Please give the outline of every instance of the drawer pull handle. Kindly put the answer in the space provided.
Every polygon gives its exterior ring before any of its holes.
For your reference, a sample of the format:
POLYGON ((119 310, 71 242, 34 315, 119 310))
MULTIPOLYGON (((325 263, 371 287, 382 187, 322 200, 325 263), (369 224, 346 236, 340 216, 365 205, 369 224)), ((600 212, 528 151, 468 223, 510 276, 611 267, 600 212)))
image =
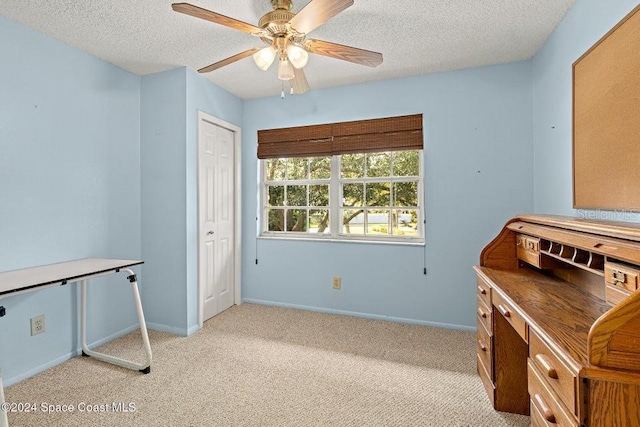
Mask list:
POLYGON ((480 349, 484 352, 488 351, 487 350, 487 348, 481 340, 478 340, 478 345, 479 343, 480 349))
POLYGON ((535 399, 537 405, 541 411, 545 420, 549 422, 550 423, 556 423, 556 418, 551 409, 546 403, 541 395, 537 394, 534 395, 534 401, 535 399))
POLYGON ((487 313, 485 312, 480 308, 478 308, 478 315, 481 317, 486 319, 487 317, 487 313))
POLYGON ((619 284, 618 283, 622 284, 626 283, 626 275, 624 272, 617 270, 612 270, 612 279, 615 285, 619 284))
POLYGON ((485 289, 479 286, 477 286, 478 292, 483 295, 486 295, 487 293, 485 289))
POLYGON ((541 354, 536 354, 535 359, 538 363, 538 364, 542 366, 548 377, 554 379, 558 379, 558 373, 549 360, 545 355, 541 354))
POLYGON ((507 318, 511 317, 511 315, 510 311, 501 305, 498 305, 498 309, 503 316, 507 318))

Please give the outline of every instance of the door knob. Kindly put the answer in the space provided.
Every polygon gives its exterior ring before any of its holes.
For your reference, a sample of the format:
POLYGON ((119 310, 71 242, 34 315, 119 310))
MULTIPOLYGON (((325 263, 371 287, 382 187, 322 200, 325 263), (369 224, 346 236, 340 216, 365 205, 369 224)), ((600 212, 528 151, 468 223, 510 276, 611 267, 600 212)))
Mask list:
POLYGON ((216 232, 213 231, 210 231, 206 234, 208 235, 212 235, 216 232))

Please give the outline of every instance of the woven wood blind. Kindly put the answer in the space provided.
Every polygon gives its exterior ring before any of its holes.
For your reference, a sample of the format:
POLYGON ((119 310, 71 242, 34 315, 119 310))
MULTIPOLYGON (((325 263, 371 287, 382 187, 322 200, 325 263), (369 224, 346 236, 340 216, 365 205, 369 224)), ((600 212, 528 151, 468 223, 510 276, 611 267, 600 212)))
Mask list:
POLYGON ((423 149, 422 114, 405 116, 307 126, 265 130, 258 131, 258 159, 293 157, 306 157, 327 156, 353 153, 410 150, 423 149))

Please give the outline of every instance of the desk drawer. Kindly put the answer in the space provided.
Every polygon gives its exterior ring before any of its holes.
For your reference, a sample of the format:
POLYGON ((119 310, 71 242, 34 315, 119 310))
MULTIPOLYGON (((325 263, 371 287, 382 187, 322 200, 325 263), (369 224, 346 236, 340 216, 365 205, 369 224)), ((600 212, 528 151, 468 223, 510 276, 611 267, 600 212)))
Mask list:
POLYGON ((478 297, 487 307, 491 307, 492 302, 491 301, 491 286, 486 282, 481 277, 477 276, 477 289, 478 297))
POLYGON ((607 284, 605 290, 606 301, 613 306, 618 304, 631 295, 631 292, 627 291, 616 286, 612 286, 607 284))
POLYGON ((513 306, 497 293, 492 296, 493 304, 501 315, 508 321, 524 341, 528 343, 528 329, 525 320, 514 310, 513 306))
POLYGON ((638 281, 639 271, 632 268, 621 264, 606 262, 605 265, 605 282, 609 285, 620 289, 621 290, 633 292, 638 289, 638 281))
POLYGON ((482 361, 485 368, 489 376, 489 378, 493 379, 492 356, 492 339, 483 325, 480 319, 478 319, 477 324, 477 352, 478 356, 482 361))
POLYGON ((576 404, 577 378, 565 364, 560 360, 543 340, 532 330, 529 339, 529 355, 532 362, 538 369, 544 380, 559 397, 565 405, 572 413, 576 414, 576 404))
POLYGON ((488 396, 491 402, 491 405, 495 407, 495 387, 492 380, 483 364, 482 360, 478 354, 477 359, 478 372, 483 385, 488 396))
POLYGON ((533 399, 530 404, 530 415, 531 427, 550 427, 557 426, 557 424, 549 422, 545 419, 545 415, 542 412, 534 402, 533 399))
POLYGON ((521 260, 538 267, 540 266, 539 243, 539 239, 524 235, 518 234, 516 237, 517 257, 521 260))
POLYGON ((538 413, 532 416, 532 425, 574 427, 579 425, 577 421, 569 412, 554 394, 547 386, 542 375, 538 370, 533 362, 529 358, 528 365, 528 389, 531 401, 532 414, 538 413), (534 424, 534 419, 536 419, 537 424, 534 424))
POLYGON ((483 301, 479 296, 478 301, 477 312, 478 318, 481 322, 490 336, 494 335, 493 334, 492 329, 492 311, 489 307, 491 306, 486 306, 483 301))

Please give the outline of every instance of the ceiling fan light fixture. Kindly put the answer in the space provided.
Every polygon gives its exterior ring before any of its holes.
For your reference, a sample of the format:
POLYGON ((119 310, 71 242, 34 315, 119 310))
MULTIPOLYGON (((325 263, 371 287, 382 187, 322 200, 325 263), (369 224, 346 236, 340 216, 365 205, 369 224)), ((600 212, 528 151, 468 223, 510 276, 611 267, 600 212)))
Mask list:
POLYGON ((308 61, 309 55, 307 51, 302 47, 296 44, 289 44, 286 49, 289 60, 294 67, 298 69, 305 67, 308 61))
POLYGON ((280 58, 279 62, 278 71, 278 78, 281 80, 289 80, 293 79, 295 75, 294 70, 289 60, 285 57, 280 58))
POLYGON ((253 59, 256 64, 261 70, 266 71, 271 65, 274 61, 277 52, 271 45, 260 50, 253 55, 253 59))
MULTIPOLYGON (((292 12, 292 0, 270 0, 274 9, 261 16, 257 26, 203 8, 189 3, 174 3, 170 6, 176 12, 244 32, 261 39, 267 47, 253 47, 197 70, 200 73, 208 73, 251 56, 258 67, 262 70, 267 71, 278 56, 278 63, 277 77, 283 82, 287 79, 295 94, 301 94, 306 92, 310 89, 303 69, 307 64, 310 53, 373 67, 381 64, 383 60, 382 54, 375 52, 316 39, 308 39, 307 35, 328 20, 354 4, 354 0, 308 0, 307 4, 297 13, 292 12)), ((284 96, 284 83, 282 83, 284 96)))

